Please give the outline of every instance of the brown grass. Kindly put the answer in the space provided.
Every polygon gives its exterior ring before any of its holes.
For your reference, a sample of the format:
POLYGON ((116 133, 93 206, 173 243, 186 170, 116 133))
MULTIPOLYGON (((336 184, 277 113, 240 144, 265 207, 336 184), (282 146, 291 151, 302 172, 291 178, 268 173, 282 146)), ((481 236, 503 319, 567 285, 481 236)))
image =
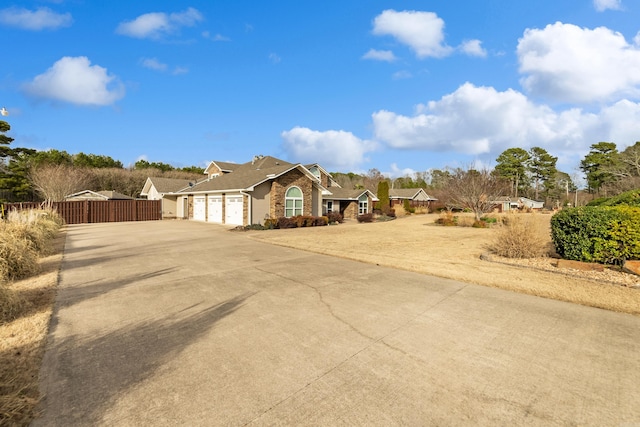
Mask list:
POLYGON ((28 425, 34 414, 34 409, 39 399, 38 382, 38 375, 44 351, 44 344, 52 311, 65 237, 60 233, 56 236, 57 225, 51 225, 51 218, 39 219, 27 215, 23 218, 12 218, 12 223, 0 223, 0 251, 9 247, 11 251, 17 248, 29 254, 29 268, 18 265, 25 260, 12 254, 8 264, 4 256, 7 252, 2 253, 4 263, 11 273, 4 279, 13 279, 38 270, 38 275, 18 280, 0 281, 0 425, 28 425), (37 258, 37 253, 49 253, 47 257, 37 258))
MULTIPOLYGON (((409 216, 388 222, 361 224, 354 222, 331 226, 303 229, 250 232, 249 237, 280 245, 396 268, 492 287, 616 311, 640 315, 640 290, 571 276, 572 271, 564 271, 564 274, 485 261, 481 257, 499 228, 442 227, 434 224, 438 214, 409 216)), ((536 214, 518 214, 530 216, 532 221, 540 222, 542 227, 548 227, 552 215, 536 214)))

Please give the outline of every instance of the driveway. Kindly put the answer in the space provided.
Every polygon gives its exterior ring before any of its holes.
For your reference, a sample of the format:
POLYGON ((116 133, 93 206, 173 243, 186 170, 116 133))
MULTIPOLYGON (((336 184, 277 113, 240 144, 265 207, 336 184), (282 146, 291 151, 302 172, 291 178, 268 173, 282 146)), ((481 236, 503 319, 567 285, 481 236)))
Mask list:
POLYGON ((33 423, 37 426, 102 425, 251 425, 601 425, 640 424, 640 318, 627 315, 279 247, 255 241, 221 226, 183 221, 164 221, 79 225, 69 227, 57 299, 41 375, 43 415, 33 423))

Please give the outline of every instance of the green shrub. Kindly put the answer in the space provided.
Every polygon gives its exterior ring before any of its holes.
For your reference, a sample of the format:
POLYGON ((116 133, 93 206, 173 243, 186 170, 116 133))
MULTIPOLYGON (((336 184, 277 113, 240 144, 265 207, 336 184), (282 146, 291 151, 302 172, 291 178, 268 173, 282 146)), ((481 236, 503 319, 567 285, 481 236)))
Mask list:
POLYGON ((439 218, 435 220, 435 223, 439 225, 446 226, 456 226, 458 218, 453 216, 453 213, 449 211, 445 210, 443 210, 440 214, 439 218))
POLYGON ((557 253, 565 259, 610 264, 621 264, 628 259, 640 259, 640 208, 621 205, 609 207, 582 207, 563 210, 552 217, 551 222, 552 239, 557 253))
POLYGON ((403 202, 403 207, 405 211, 407 214, 411 214, 415 213, 415 208, 411 206, 410 200, 406 199, 403 202))

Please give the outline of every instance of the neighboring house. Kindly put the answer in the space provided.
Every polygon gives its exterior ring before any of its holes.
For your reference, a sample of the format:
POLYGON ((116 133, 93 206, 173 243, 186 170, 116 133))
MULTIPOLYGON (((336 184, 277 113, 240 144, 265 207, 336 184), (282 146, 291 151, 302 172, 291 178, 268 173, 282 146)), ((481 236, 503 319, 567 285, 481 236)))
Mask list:
POLYGON ((497 198, 491 202, 493 205, 493 209, 499 212, 508 212, 514 210, 516 210, 520 208, 519 202, 514 200, 507 196, 503 196, 497 198))
POLYGON ((545 203, 541 201, 537 201, 523 197, 521 197, 518 201, 521 207, 526 209, 539 210, 543 209, 545 203))
POLYGON ((330 212, 339 212, 347 219, 356 219, 358 215, 369 213, 373 211, 373 204, 379 200, 372 192, 366 189, 347 189, 335 186, 328 189, 331 194, 323 195, 323 214, 330 212))
POLYGON ((409 200, 411 207, 429 207, 433 201, 437 201, 438 200, 428 195, 424 189, 420 188, 412 188, 408 189, 389 189, 390 206, 403 205, 405 200, 409 200))
POLYGON ((165 197, 196 183, 192 180, 178 179, 158 177, 148 177, 140 194, 140 195, 147 198, 149 200, 162 200, 162 218, 168 219, 177 217, 177 205, 175 196, 165 197))
POLYGON ((135 198, 113 191, 99 191, 95 192, 90 190, 86 190, 69 195, 65 197, 65 201, 84 200, 132 200, 135 198))
POLYGON ((301 215, 320 216, 330 211, 341 212, 345 218, 356 218, 359 214, 373 212, 373 202, 378 200, 369 190, 347 190, 340 187, 326 170, 317 164, 306 165, 294 164, 269 156, 255 156, 252 161, 242 164, 214 161, 210 162, 205 171, 207 179, 197 182, 153 178, 149 177, 141 194, 150 199, 161 199, 163 203, 163 218, 181 218, 221 224, 236 225, 263 224, 265 219, 301 215), (165 209, 168 205, 172 209, 165 209))

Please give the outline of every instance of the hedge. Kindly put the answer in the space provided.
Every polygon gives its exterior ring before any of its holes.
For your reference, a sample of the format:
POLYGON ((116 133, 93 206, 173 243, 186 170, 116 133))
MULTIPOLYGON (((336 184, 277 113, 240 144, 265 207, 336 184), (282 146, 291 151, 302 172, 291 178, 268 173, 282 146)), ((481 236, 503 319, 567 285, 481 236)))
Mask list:
POLYGON ((640 259, 640 208, 620 205, 608 207, 583 207, 566 209, 554 215, 551 220, 551 237, 557 253, 565 259, 608 264, 621 264, 626 260, 635 260, 640 259))

